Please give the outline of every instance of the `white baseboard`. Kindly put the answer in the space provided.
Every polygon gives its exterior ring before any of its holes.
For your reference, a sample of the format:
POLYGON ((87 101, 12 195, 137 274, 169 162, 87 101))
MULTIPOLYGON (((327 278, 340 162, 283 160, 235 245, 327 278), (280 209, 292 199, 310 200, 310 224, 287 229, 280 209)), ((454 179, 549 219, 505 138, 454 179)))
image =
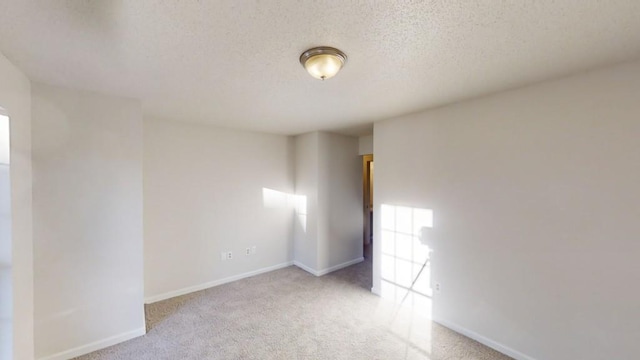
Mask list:
POLYGON ((364 261, 364 257, 361 257, 354 259, 341 264, 336 265, 325 269, 319 270, 317 276, 321 276, 341 269, 350 266, 364 261))
POLYGON ((360 257, 331 267, 320 270, 316 270, 309 267, 297 261, 294 261, 293 264, 298 267, 316 276, 322 276, 327 274, 341 269, 364 261, 364 257, 360 257))
POLYGON ((434 318, 433 321, 452 330, 461 334, 493 349, 497 351, 513 358, 517 360, 535 360, 534 358, 517 351, 497 342, 490 339, 475 332, 462 327, 454 323, 442 319, 438 319, 434 318))
POLYGON ((117 344, 146 334, 146 328, 143 327, 138 329, 117 335, 68 350, 44 357, 39 358, 38 360, 67 360, 109 347, 117 344))
POLYGON ((317 271, 308 266, 305 265, 297 261, 294 261, 293 264, 298 267, 305 271, 310 273, 316 276, 320 276, 317 271))
POLYGON ((286 262, 268 267, 263 268, 233 276, 205 283, 176 290, 161 294, 148 297, 144 299, 145 304, 149 304, 175 297, 221 285, 246 278, 265 273, 284 268, 295 264, 292 262, 286 262))
POLYGON ((378 296, 381 296, 381 292, 378 288, 372 287, 371 290, 372 293, 378 296))

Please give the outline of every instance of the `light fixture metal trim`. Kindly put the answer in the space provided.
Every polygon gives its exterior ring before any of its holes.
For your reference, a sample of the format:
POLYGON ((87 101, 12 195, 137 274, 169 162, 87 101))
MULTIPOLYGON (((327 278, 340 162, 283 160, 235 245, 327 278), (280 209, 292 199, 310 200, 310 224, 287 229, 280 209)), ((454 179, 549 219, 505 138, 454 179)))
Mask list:
POLYGON ((316 77, 309 70, 307 66, 307 62, 314 57, 320 55, 328 55, 337 58, 341 64, 339 68, 332 74, 326 74, 316 78, 323 80, 333 77, 346 64, 347 60, 347 55, 340 50, 332 47, 321 46, 313 48, 307 50, 301 54, 299 60, 301 64, 312 76, 316 77))

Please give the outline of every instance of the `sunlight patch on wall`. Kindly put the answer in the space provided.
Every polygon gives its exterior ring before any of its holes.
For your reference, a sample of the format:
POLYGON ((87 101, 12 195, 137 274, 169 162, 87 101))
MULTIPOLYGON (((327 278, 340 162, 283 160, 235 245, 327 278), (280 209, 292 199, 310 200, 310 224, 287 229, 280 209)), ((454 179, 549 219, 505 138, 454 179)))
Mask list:
POLYGON ((10 138, 9 119, 7 116, 0 114, 0 164, 8 165, 10 162, 10 138))
POLYGON ((293 209, 302 229, 306 232, 307 216, 307 197, 304 195, 300 195, 290 194, 267 188, 262 188, 263 198, 263 205, 265 208, 284 209, 293 209))
POLYGON ((298 220, 303 231, 306 232, 307 222, 307 197, 302 195, 295 195, 295 205, 296 217, 298 220))
POLYGON ((12 249, 11 226, 11 199, 10 176, 10 131, 9 119, 7 116, 0 114, 0 359, 9 359, 13 358, 13 319, 13 293, 12 270, 12 249))
POLYGON ((294 195, 289 194, 275 190, 266 188, 263 188, 263 204, 265 208, 285 208, 293 206, 291 202, 294 195))
POLYGON ((419 309, 426 314, 431 314, 431 299, 432 295, 431 282, 430 256, 431 250, 426 244, 430 229, 433 228, 433 210, 383 204, 381 208, 381 242, 381 295, 386 298, 392 299, 404 305, 419 309))

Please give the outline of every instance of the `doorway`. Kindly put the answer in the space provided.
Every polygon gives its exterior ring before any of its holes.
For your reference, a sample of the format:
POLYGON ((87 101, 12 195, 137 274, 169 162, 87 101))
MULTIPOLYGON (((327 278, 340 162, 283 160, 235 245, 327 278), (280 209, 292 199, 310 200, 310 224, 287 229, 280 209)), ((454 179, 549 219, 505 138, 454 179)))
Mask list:
POLYGON ((374 174, 374 162, 372 153, 362 157, 363 175, 363 253, 365 258, 371 259, 372 253, 373 231, 373 186, 374 182, 373 178, 374 174))

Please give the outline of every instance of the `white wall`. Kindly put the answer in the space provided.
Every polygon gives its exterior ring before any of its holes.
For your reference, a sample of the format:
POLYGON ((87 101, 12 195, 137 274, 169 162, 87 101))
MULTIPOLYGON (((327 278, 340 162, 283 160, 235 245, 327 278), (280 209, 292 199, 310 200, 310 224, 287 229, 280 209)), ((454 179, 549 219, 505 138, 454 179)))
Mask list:
POLYGON ((0 359, 7 360, 13 358, 13 303, 12 266, 11 216, 11 193, 10 170, 10 141, 9 118, 0 112, 0 359))
POLYGON ((321 132, 318 137, 318 208, 319 218, 318 235, 317 268, 321 271, 363 259, 363 222, 362 209, 363 205, 362 172, 362 161, 358 153, 358 139, 354 137, 321 132))
MULTIPOLYGON (((640 211, 640 140, 640 63, 633 63, 453 105, 439 109, 375 124, 376 185, 374 206, 401 205, 434 211, 433 246, 433 281, 441 283, 441 292, 435 294, 433 317, 439 321, 511 353, 514 357, 544 360, 565 359, 635 359, 640 352, 640 268, 639 255, 640 211)), ((380 242, 374 242, 374 287, 380 287, 380 242)), ((380 239, 380 219, 378 210, 375 239, 380 239)))
POLYGON ((366 155, 373 154, 373 147, 374 149, 373 140, 373 135, 369 135, 365 136, 362 136, 358 138, 359 155, 366 155))
MULTIPOLYGON (((10 117, 11 127, 11 232, 12 241, 11 250, 11 284, 13 292, 13 321, 12 328, 13 358, 21 360, 33 359, 34 346, 33 339, 33 255, 32 228, 32 196, 31 189, 32 185, 31 168, 31 97, 30 82, 26 76, 9 62, 4 56, 0 53, 0 105, 10 117)), ((5 344, 4 340, 0 340, 0 344, 5 344)))
POLYGON ((33 84, 33 171, 35 306, 35 334, 36 356, 66 359, 144 333, 142 227, 142 126, 141 107, 138 101, 40 84, 33 84))
POLYGON ((297 265, 305 268, 314 270, 318 269, 318 180, 319 164, 318 152, 319 132, 314 132, 301 135, 295 137, 295 193, 298 197, 300 202, 296 212, 296 221, 294 224, 294 248, 295 252, 294 257, 297 265))
POLYGON ((294 191, 294 166, 293 139, 284 136, 232 130, 157 119, 145 119, 144 171, 145 273, 145 298, 150 302, 204 288, 259 271, 290 265, 293 258, 293 244, 292 239, 294 212, 291 201, 294 191), (221 252, 232 251, 234 259, 221 261, 221 252), (246 257, 245 248, 256 246, 256 253, 246 257))
POLYGON ((362 232, 363 228, 362 209, 362 164, 358 152, 358 138, 322 132, 314 132, 297 136, 295 141, 296 147, 296 194, 306 200, 305 218, 306 224, 306 232, 297 228, 294 235, 296 265, 316 275, 322 275, 345 266, 363 260, 362 232))

